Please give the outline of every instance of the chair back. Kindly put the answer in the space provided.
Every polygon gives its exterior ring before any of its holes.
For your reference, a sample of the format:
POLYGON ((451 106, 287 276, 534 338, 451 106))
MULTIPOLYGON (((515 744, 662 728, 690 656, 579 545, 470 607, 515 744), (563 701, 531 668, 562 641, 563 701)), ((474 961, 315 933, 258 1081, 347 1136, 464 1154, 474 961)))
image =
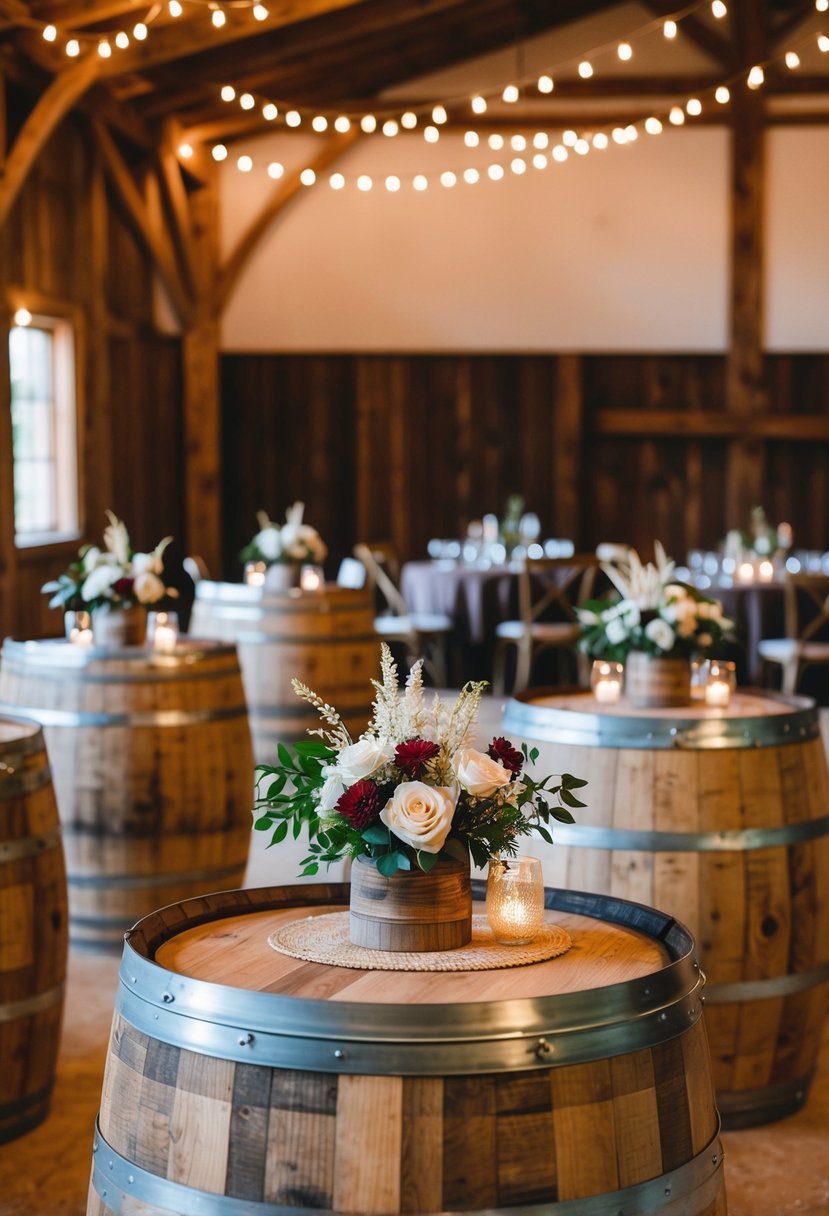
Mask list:
POLYGON ((803 642, 814 640, 823 631, 829 627, 829 575, 798 573, 788 575, 785 588, 785 625, 787 637, 803 642))
POLYGON ((355 557, 346 556, 342 560, 338 569, 337 580, 338 586, 349 589, 361 589, 365 587, 367 578, 366 566, 355 557))
POLYGON ((203 559, 197 555, 188 555, 183 560, 182 565, 184 570, 189 576, 195 585, 202 580, 209 580, 210 577, 208 569, 203 559))
POLYGON ((595 554, 587 553, 564 558, 524 557, 519 574, 519 615, 524 626, 527 630, 538 620, 549 618, 577 623, 575 606, 591 596, 598 565, 595 554))
POLYGON ((354 557, 360 561, 365 568, 370 586, 378 592, 390 612, 396 616, 407 616, 407 607, 398 586, 399 572, 399 562, 392 546, 386 542, 373 542, 369 544, 360 542, 355 545, 353 551, 354 557))

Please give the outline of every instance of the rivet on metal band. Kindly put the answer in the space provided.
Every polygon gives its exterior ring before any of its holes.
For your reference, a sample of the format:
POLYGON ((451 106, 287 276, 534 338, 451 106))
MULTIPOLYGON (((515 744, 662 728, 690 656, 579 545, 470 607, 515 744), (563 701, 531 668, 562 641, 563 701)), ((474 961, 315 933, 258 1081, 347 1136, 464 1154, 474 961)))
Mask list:
POLYGON ((50 784, 52 779, 51 772, 48 766, 44 764, 40 768, 27 771, 16 771, 10 774, 2 772, 2 765, 0 765, 0 802, 32 793, 50 784))

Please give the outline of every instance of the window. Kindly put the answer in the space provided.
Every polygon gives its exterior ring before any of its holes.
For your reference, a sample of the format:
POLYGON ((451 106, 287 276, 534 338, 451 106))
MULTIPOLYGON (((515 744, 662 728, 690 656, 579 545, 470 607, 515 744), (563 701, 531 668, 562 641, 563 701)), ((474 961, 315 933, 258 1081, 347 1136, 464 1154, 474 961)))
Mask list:
POLYGON ((19 309, 9 335, 14 488, 15 538, 18 546, 45 543, 77 532, 78 524, 74 346, 73 328, 66 319, 31 315, 19 309))

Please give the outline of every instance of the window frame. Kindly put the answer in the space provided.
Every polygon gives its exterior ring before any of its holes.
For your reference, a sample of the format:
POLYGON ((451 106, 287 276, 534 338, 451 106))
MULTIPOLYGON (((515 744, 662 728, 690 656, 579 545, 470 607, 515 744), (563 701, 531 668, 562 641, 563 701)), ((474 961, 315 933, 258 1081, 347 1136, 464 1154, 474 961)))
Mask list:
MULTIPOLYGON (((75 523, 71 528, 45 532, 17 533, 12 503, 13 548, 22 559, 61 551, 74 552, 84 533, 85 473, 83 465, 83 437, 85 420, 84 375, 86 343, 83 311, 71 303, 27 290, 15 289, 8 291, 8 324, 6 337, 7 349, 11 330, 15 327, 14 316, 19 308, 26 308, 32 316, 30 327, 50 330, 54 338, 54 375, 56 383, 62 371, 67 376, 72 392, 66 394, 63 400, 56 393, 56 409, 62 413, 56 428, 56 438, 68 429, 74 429, 74 485, 58 486, 58 494, 71 497, 75 506, 75 523)), ((7 356, 9 427, 11 427, 11 359, 7 356)), ((13 482, 14 468, 13 444, 9 453, 8 470, 13 482)))

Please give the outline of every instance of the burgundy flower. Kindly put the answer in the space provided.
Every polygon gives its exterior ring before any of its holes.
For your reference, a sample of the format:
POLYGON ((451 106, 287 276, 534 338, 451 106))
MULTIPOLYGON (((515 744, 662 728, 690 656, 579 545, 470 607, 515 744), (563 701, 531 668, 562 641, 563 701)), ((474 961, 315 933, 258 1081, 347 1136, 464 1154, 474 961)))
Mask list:
POLYGON ((523 765, 523 758, 520 752, 512 746, 505 737, 494 737, 487 750, 487 754, 494 760, 498 762, 505 768, 516 775, 520 773, 523 765))
POLYGON ((380 798, 377 786, 367 778, 356 782, 343 793, 337 802, 336 809, 357 831, 361 831, 373 821, 379 813, 380 805, 380 798))
POLYGON ((422 770, 428 761, 439 753, 439 745, 433 742, 416 738, 397 745, 394 757, 394 763, 400 768, 406 771, 414 781, 418 779, 422 770))
POLYGON ((113 584, 113 589, 116 594, 123 595, 131 592, 134 584, 134 579, 131 577, 122 577, 113 584))

